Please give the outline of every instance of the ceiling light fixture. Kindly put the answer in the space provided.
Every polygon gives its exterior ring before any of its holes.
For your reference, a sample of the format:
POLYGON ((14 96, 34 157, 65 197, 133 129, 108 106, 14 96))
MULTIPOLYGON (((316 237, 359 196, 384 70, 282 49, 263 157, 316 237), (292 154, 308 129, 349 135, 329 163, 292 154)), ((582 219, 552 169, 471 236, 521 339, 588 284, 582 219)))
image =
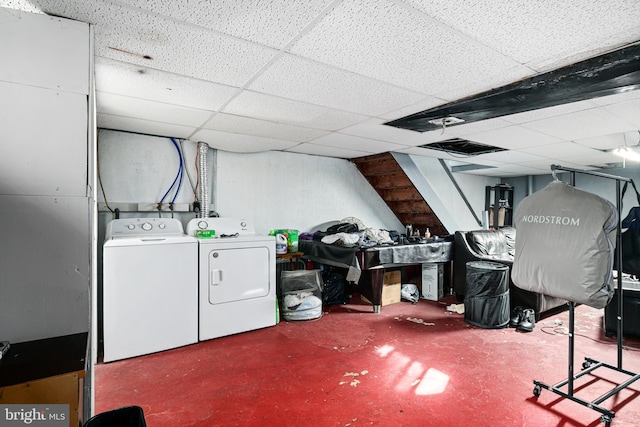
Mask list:
MULTIPOLYGON (((640 131, 638 131, 638 140, 635 145, 631 146, 627 146, 627 133, 623 133, 624 144, 613 150, 612 153, 623 158, 623 167, 626 166, 624 162, 626 160, 640 162, 640 152, 636 150, 636 147, 640 147, 640 131)), ((633 136, 635 136, 636 132, 632 132, 633 136)))
POLYGON ((434 125, 438 125, 442 127, 442 134, 444 134, 447 126, 462 123, 466 120, 451 116, 447 116, 449 117, 445 117, 437 119, 429 120, 429 123, 434 125))
POLYGON ((615 155, 619 156, 627 160, 636 161, 640 161, 640 153, 632 148, 625 145, 620 146, 612 151, 615 155))
POLYGON ((440 126, 447 126, 455 124, 463 123, 465 120, 456 117, 450 116, 446 117, 437 119, 429 120, 429 123, 440 126))

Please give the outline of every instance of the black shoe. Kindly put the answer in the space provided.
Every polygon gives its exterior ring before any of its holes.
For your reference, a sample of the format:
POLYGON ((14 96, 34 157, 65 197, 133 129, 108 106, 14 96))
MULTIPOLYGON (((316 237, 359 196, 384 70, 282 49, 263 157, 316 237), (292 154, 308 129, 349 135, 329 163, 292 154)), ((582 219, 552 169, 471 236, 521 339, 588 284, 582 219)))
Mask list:
POLYGON ((533 309, 523 309, 521 319, 516 328, 521 331, 530 332, 534 330, 535 324, 535 313, 533 309))
POLYGON ((523 309, 521 306, 516 306, 512 312, 510 318, 509 327, 516 328, 521 321, 522 317, 523 309))

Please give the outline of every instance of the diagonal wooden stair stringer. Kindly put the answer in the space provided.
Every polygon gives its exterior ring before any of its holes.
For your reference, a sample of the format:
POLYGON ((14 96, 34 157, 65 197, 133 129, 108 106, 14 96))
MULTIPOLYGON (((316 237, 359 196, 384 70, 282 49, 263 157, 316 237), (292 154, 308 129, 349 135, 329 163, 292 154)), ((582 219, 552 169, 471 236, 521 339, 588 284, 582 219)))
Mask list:
MULTIPOLYGON (((433 236, 445 236, 461 229, 474 229, 479 227, 480 223, 472 212, 458 212, 454 213, 446 203, 442 201, 438 194, 409 155, 398 153, 385 153, 351 159, 358 169, 394 213, 400 222, 406 226, 410 224, 423 235, 427 227, 433 236)), ((451 174, 447 169, 444 173, 439 163, 435 163, 432 174, 451 174)), ((459 191, 455 182, 451 183, 451 189, 446 189, 450 197, 459 191)), ((442 178, 439 182, 448 182, 442 178)))
POLYGON ((411 224, 414 230, 418 230, 423 234, 428 227, 432 235, 444 236, 449 233, 393 156, 390 152, 375 155, 357 158, 351 160, 396 216, 400 222, 406 226, 411 224))

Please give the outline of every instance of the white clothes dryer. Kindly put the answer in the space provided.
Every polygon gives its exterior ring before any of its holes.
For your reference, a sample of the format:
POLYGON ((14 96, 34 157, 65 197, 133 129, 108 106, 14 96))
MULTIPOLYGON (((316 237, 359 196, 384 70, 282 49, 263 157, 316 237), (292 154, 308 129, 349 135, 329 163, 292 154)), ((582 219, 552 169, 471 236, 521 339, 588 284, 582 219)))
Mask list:
POLYGON ((175 348, 197 342, 198 318, 198 283, 197 266, 198 244, 196 239, 185 234, 180 220, 165 218, 135 218, 131 219, 116 219, 107 224, 103 255, 103 361, 108 362, 175 348))
POLYGON ((272 326, 276 323, 275 236, 255 235, 253 228, 243 220, 231 218, 197 218, 190 221, 187 226, 187 234, 191 236, 211 236, 198 238, 199 245, 199 340, 202 341, 272 326))

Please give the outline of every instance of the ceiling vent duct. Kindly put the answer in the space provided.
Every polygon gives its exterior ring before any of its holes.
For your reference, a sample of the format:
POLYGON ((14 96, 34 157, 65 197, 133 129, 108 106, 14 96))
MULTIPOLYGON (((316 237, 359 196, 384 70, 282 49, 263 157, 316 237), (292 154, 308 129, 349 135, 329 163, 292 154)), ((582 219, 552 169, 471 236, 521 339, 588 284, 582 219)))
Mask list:
POLYGON ((455 138, 427 144, 418 147, 429 149, 437 150, 452 154, 471 156, 496 152, 505 151, 506 149, 504 148, 492 146, 474 142, 460 138, 455 138))

